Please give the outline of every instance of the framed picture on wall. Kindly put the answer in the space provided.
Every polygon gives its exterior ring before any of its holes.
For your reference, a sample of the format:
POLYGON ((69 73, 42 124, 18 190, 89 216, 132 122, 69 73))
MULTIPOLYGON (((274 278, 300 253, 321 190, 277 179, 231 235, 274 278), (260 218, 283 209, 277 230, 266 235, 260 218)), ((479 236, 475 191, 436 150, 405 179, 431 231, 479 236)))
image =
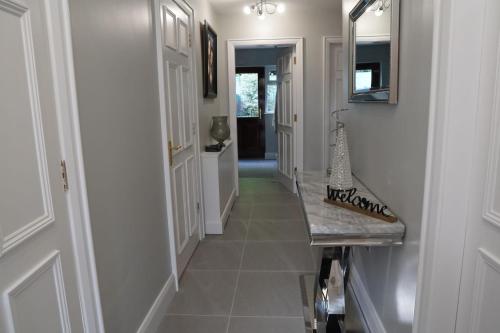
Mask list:
POLYGON ((215 98, 217 95, 217 35, 210 25, 209 25, 205 19, 201 29, 202 41, 202 60, 203 64, 202 68, 203 72, 203 96, 206 98, 215 98))

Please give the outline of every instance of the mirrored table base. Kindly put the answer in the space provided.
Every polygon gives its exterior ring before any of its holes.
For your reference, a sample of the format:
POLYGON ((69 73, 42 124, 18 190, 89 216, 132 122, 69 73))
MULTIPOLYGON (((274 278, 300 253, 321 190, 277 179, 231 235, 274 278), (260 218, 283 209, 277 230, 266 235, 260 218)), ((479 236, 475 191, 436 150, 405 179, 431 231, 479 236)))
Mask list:
POLYGON ((303 302, 305 325, 307 333, 339 333, 344 332, 343 327, 343 321, 345 313, 345 298, 350 268, 350 246, 344 247, 329 247, 321 248, 318 258, 319 270, 317 274, 306 274, 301 276, 301 290, 303 302))

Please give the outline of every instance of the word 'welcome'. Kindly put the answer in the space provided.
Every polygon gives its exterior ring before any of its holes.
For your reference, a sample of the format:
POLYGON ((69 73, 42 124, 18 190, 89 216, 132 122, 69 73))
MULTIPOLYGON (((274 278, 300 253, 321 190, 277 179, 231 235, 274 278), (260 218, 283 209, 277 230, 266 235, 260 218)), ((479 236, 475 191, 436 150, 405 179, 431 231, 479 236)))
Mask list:
POLYGON ((386 212, 388 208, 386 205, 382 205, 378 203, 374 203, 367 199, 367 198, 355 195, 358 189, 354 188, 347 190, 342 190, 334 189, 327 185, 327 194, 328 200, 339 201, 345 204, 350 204, 360 209, 385 216, 386 217, 393 217, 386 212))

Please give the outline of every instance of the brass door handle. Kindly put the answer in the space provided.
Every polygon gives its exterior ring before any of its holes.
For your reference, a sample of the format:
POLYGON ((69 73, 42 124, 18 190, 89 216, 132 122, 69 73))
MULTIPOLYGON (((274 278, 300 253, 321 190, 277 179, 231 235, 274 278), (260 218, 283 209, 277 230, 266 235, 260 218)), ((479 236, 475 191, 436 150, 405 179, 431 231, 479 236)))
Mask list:
POLYGON ((182 149, 183 147, 182 145, 178 145, 174 147, 171 140, 169 140, 168 145, 169 163, 171 167, 173 164, 173 151, 176 151, 182 149))

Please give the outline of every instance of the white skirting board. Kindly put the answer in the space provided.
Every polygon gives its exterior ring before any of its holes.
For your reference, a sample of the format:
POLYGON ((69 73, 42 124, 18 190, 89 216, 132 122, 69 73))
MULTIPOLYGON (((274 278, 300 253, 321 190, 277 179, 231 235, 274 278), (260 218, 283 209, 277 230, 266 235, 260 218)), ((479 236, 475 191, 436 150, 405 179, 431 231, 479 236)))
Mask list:
POLYGON ((166 314, 168 305, 170 304, 174 297, 176 292, 175 283, 175 278, 172 273, 161 290, 144 319, 142 323, 136 333, 155 333, 160 325, 162 320, 166 314))
POLYGON ((385 328, 375 307, 367 291, 365 286, 360 277, 356 267, 352 265, 350 273, 350 283, 352 290, 360 308, 365 321, 366 326, 368 327, 370 333, 387 333, 385 328))
POLYGON ((223 234, 223 231, 228 219, 233 205, 236 198, 236 191, 234 188, 219 220, 210 220, 207 218, 205 222, 205 232, 208 234, 223 234))

